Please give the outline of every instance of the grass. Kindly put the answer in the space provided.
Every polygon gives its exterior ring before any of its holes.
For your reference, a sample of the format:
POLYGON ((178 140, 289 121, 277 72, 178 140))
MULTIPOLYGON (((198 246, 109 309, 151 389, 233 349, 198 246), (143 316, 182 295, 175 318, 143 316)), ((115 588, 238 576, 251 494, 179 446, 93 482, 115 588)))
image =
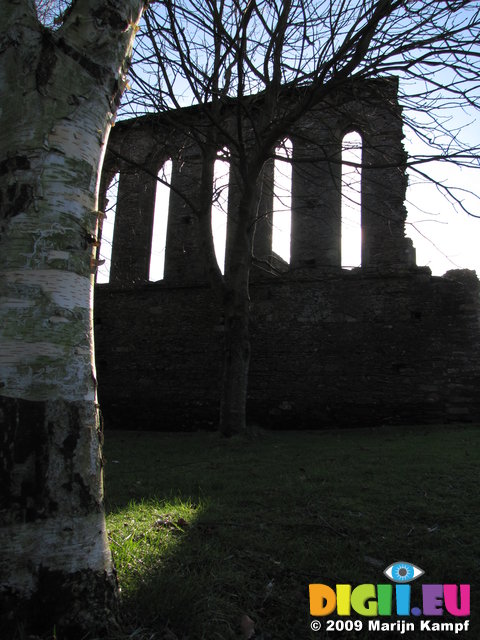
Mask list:
MULTIPOLYGON (((302 640, 330 638, 395 638, 401 634, 366 632, 366 618, 361 632, 314 632, 310 630, 308 583, 345 584, 386 583, 383 570, 395 560, 406 560, 424 569, 426 583, 472 583, 471 638, 480 637, 478 629, 480 617, 475 587, 480 571, 480 545, 478 539, 480 516, 478 461, 480 452, 480 431, 474 427, 449 427, 265 433, 253 441, 223 439, 214 433, 174 434, 127 432, 105 433, 107 521, 122 594, 122 609, 128 626, 138 631, 131 636, 143 639, 221 640, 248 637, 247 631, 242 632, 241 620, 253 619, 258 640, 302 640)), ((407 634, 407 638, 449 638, 455 634, 427 631, 407 634)), ((421 588, 413 583, 412 593, 421 588)))

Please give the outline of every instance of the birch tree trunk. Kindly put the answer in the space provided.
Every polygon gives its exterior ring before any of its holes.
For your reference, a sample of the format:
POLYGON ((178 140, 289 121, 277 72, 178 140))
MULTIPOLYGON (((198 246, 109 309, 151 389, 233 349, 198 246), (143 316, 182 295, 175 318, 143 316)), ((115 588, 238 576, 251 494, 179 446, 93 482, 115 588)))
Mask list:
POLYGON ((97 193, 99 171, 112 120, 125 83, 125 69, 143 6, 143 1, 76 0, 61 27, 53 32, 39 24, 31 0, 2 0, 0 7, 0 283, 0 490, 0 628, 9 639, 17 633, 51 633, 55 628, 61 639, 80 638, 89 632, 103 633, 115 615, 116 581, 106 534, 103 504, 102 465, 92 332, 93 254, 98 224, 97 193))

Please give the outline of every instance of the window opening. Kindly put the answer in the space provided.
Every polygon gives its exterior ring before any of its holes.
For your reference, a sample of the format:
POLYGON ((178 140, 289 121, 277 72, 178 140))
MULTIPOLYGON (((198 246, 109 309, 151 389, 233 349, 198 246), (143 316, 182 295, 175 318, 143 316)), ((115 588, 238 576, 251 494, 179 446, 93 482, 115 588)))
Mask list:
POLYGON ((158 177, 156 189, 154 215, 150 260, 149 271, 149 281, 155 281, 162 280, 164 275, 167 229, 168 223, 168 215, 170 196, 170 189, 172 170, 172 160, 167 160, 158 172, 158 177))
POLYGON ((362 140, 359 132, 350 132, 344 136, 342 143, 342 161, 341 214, 341 266, 347 270, 361 265, 361 171, 362 151, 362 140))
POLYGON ((213 239, 216 257, 218 265, 222 274, 224 273, 225 263, 227 228, 228 206, 230 167, 229 161, 225 159, 228 155, 228 150, 223 149, 218 155, 218 157, 214 164, 214 171, 213 194, 211 214, 212 218, 211 222, 213 239))
POLYGON ((101 240, 98 257, 100 263, 97 271, 96 282, 99 284, 107 284, 110 280, 111 260, 115 221, 116 210, 118 197, 119 173, 117 172, 114 176, 107 190, 106 197, 105 212, 105 216, 102 221, 101 232, 101 240))
POLYGON ((273 195, 272 244, 272 251, 288 263, 290 263, 291 217, 292 187, 292 167, 291 162, 293 147, 291 140, 285 139, 275 150, 273 195))

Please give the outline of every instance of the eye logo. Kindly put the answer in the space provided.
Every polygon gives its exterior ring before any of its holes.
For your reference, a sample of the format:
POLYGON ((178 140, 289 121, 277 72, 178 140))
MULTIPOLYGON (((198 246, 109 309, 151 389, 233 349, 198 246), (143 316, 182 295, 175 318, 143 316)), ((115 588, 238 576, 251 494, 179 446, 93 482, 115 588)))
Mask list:
POLYGON ((424 571, 415 565, 407 562, 397 561, 388 566, 384 571, 384 575, 392 581, 398 583, 407 583, 412 581, 424 574, 424 571))

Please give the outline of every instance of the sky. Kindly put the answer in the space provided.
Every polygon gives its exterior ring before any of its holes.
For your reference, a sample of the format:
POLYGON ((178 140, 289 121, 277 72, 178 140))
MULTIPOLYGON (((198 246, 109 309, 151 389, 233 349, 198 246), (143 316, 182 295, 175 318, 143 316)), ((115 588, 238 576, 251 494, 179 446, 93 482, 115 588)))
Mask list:
MULTIPOLYGON (((406 235, 412 239, 416 250, 418 266, 429 266, 434 275, 443 275, 447 270, 459 268, 474 269, 480 277, 480 253, 479 249, 480 229, 480 219, 469 215, 462 211, 456 211, 444 198, 433 185, 415 185, 407 190, 407 215, 406 235)), ((480 193, 480 172, 471 169, 461 171, 453 167, 444 167, 440 173, 449 178, 451 182, 463 187, 480 193), (451 174, 458 174, 457 179, 451 174)), ((465 193, 464 198, 470 203, 470 209, 480 215, 480 202, 473 197, 465 193)))
MULTIPOLYGON (((407 170, 409 181, 405 205, 408 212, 406 230, 406 235, 412 239, 417 252, 417 265, 430 267, 434 275, 442 275, 448 270, 458 268, 474 269, 480 277, 480 253, 477 248, 480 235, 480 158, 476 157, 476 168, 467 168, 444 162, 429 162, 418 167, 445 185, 449 185, 468 211, 474 215, 469 215, 457 204, 453 204, 438 187, 432 184, 421 183, 411 168, 407 170)), ((425 131, 425 136, 435 143, 435 138, 454 145, 456 137, 474 148, 480 147, 480 123, 478 108, 461 106, 454 99, 452 108, 440 108, 428 115, 424 115, 415 111, 407 112, 407 122, 409 117, 416 123, 428 122, 432 129, 425 131), (447 139, 440 127, 436 127, 437 117, 453 138, 447 139)), ((438 153, 424 142, 420 141, 406 122, 403 128, 405 137, 403 142, 409 158, 438 153)), ((400 78, 400 86, 407 94, 422 90, 418 83, 404 83, 400 78)), ((439 82, 448 85, 448 73, 440 71, 436 73, 439 82)))

